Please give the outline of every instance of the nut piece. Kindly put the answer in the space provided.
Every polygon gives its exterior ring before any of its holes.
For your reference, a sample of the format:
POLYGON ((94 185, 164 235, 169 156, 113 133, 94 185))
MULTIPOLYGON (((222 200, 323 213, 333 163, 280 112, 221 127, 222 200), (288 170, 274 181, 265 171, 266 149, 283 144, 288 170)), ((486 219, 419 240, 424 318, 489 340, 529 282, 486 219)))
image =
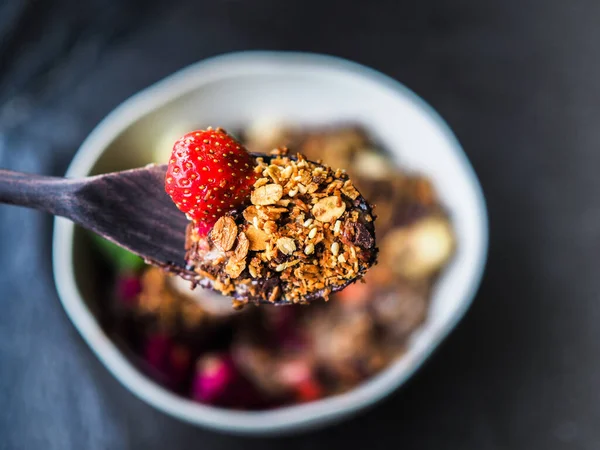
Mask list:
POLYGON ((225 271, 227 275, 228 275, 233 279, 239 277, 246 267, 246 263, 245 259, 240 261, 233 259, 230 259, 225 267, 225 271))
POLYGON ((312 208, 312 213, 317 221, 325 223, 331 222, 339 218, 345 212, 346 206, 341 197, 335 196, 329 196, 331 197, 326 197, 318 201, 312 208))
POLYGON ((245 234, 249 241, 249 249, 252 251, 264 251, 266 248, 266 243, 268 239, 268 236, 265 232, 254 226, 250 226, 246 229, 245 234))
POLYGON ((283 189, 281 185, 277 184, 267 184, 256 189, 252 192, 251 196, 251 200, 252 204, 257 205, 270 205, 274 204, 281 199, 283 193, 283 189))
POLYGON ((273 290, 269 296, 268 301, 272 303, 273 303, 280 297, 281 291, 281 290, 279 286, 276 286, 273 290))
POLYGON ((276 232, 278 228, 276 222, 272 220, 267 220, 269 221, 266 221, 263 227, 263 230, 268 234, 272 234, 276 232))
POLYGON ((278 239, 276 244, 278 248, 283 254, 287 255, 291 255, 296 250, 296 246, 294 240, 291 238, 287 237, 283 237, 278 239))
POLYGON ((256 189, 269 183, 269 179, 265 178, 260 178, 255 182, 253 187, 256 189))
POLYGON ((243 212, 243 216, 246 221, 250 223, 252 223, 256 217, 258 221, 258 218, 259 214, 257 208, 254 206, 248 206, 243 212))
POLYGON ((229 250, 233 247, 238 231, 235 221, 229 216, 224 216, 219 218, 210 232, 210 237, 215 246, 220 250, 225 252, 229 250))
POLYGON ((232 257, 233 260, 240 261, 244 259, 247 256, 249 248, 249 241, 245 233, 241 232, 238 236, 238 242, 232 257))
POLYGON ((350 198, 350 199, 355 200, 360 195, 350 180, 347 180, 341 190, 343 194, 344 194, 350 198))

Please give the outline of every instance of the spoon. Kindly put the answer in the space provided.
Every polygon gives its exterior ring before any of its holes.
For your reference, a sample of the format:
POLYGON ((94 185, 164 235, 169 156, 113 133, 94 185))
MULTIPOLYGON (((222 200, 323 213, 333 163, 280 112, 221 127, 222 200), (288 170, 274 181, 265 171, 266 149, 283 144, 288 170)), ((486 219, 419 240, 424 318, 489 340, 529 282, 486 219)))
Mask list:
MULTIPOLYGON (((140 168, 77 179, 54 177, 0 170, 0 203, 9 204, 31 208, 66 218, 141 257, 147 262, 190 281, 198 281, 198 274, 187 265, 185 258, 185 240, 186 228, 189 222, 165 191, 164 182, 167 165, 150 165, 140 168)), ((317 292, 304 299, 311 301, 322 297, 317 292)), ((356 280, 352 279, 345 284, 336 288, 333 292, 337 292, 356 280)), ((276 304, 290 303, 283 296, 276 304)), ((361 197, 365 208, 370 208, 367 202, 361 197)), ((268 159, 267 155, 255 155, 268 159)))
POLYGON ((184 244, 186 227, 188 222, 184 214, 180 212, 164 190, 164 181, 166 165, 141 168, 78 179, 70 179, 29 174, 0 170, 0 202, 31 208, 67 218, 77 224, 138 255, 148 262, 189 278, 195 274, 186 269, 184 244))

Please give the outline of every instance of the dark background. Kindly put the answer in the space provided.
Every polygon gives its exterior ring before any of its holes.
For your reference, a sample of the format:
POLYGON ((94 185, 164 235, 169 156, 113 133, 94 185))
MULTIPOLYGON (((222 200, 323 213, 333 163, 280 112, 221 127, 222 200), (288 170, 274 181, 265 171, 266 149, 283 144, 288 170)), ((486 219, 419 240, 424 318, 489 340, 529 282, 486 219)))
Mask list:
POLYGON ((483 184, 489 207, 491 230, 489 264, 477 300, 461 325, 416 377, 392 397, 357 418, 322 431, 291 438, 246 439, 217 434, 180 423, 137 400, 104 369, 78 335, 61 308, 53 284, 50 259, 51 219, 39 213, 0 206, 0 449, 228 449, 238 447, 303 449, 348 448, 464 449, 600 449, 600 314, 599 297, 600 179, 600 2, 593 0, 486 0, 294 1, 275 0, 229 1, 7 1, 0 1, 0 168, 62 175, 76 149, 93 127, 111 110, 130 95, 189 63, 223 52, 247 49, 305 50, 338 55, 369 65, 402 81, 426 99, 445 117, 463 144, 483 184))

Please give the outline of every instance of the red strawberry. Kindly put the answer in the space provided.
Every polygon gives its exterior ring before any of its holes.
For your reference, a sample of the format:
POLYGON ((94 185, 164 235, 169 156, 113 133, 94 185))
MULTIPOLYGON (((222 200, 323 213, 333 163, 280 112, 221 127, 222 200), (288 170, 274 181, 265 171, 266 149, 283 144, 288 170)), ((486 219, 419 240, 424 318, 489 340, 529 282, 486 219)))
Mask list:
POLYGON ((256 179, 254 172, 255 161, 243 146, 220 128, 214 130, 209 127, 206 131, 200 130, 188 133, 175 143, 166 176, 165 188, 179 209, 195 222, 201 235, 206 235, 220 216, 245 202, 256 179))

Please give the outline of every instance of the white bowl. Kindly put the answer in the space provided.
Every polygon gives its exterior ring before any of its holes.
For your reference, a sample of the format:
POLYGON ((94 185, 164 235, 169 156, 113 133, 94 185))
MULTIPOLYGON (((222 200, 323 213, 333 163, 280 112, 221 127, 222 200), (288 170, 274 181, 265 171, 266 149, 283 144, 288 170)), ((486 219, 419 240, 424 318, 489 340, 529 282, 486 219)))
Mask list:
POLYGON ((239 412, 202 405, 175 395, 155 383, 134 367, 102 331, 91 309, 91 260, 72 223, 58 217, 55 222, 53 263, 57 288, 65 310, 82 336, 110 372, 135 395, 168 414, 191 423, 230 432, 253 434, 281 433, 328 424, 346 417, 378 401, 400 386, 412 375, 462 318, 474 297, 484 269, 488 240, 486 208, 479 183, 460 145, 448 127, 436 112, 414 93, 399 83, 373 70, 338 58, 309 54, 265 52, 245 52, 208 59, 182 70, 127 100, 100 123, 79 149, 68 171, 68 177, 81 177, 96 172, 117 169, 147 162, 156 146, 167 146, 190 128, 208 125, 236 128, 264 117, 282 118, 292 123, 317 124, 348 121, 362 123, 406 167, 420 171, 432 178, 451 216, 458 240, 457 253, 436 284, 427 320, 412 337, 407 353, 387 369, 350 392, 311 403, 261 412, 239 412))

